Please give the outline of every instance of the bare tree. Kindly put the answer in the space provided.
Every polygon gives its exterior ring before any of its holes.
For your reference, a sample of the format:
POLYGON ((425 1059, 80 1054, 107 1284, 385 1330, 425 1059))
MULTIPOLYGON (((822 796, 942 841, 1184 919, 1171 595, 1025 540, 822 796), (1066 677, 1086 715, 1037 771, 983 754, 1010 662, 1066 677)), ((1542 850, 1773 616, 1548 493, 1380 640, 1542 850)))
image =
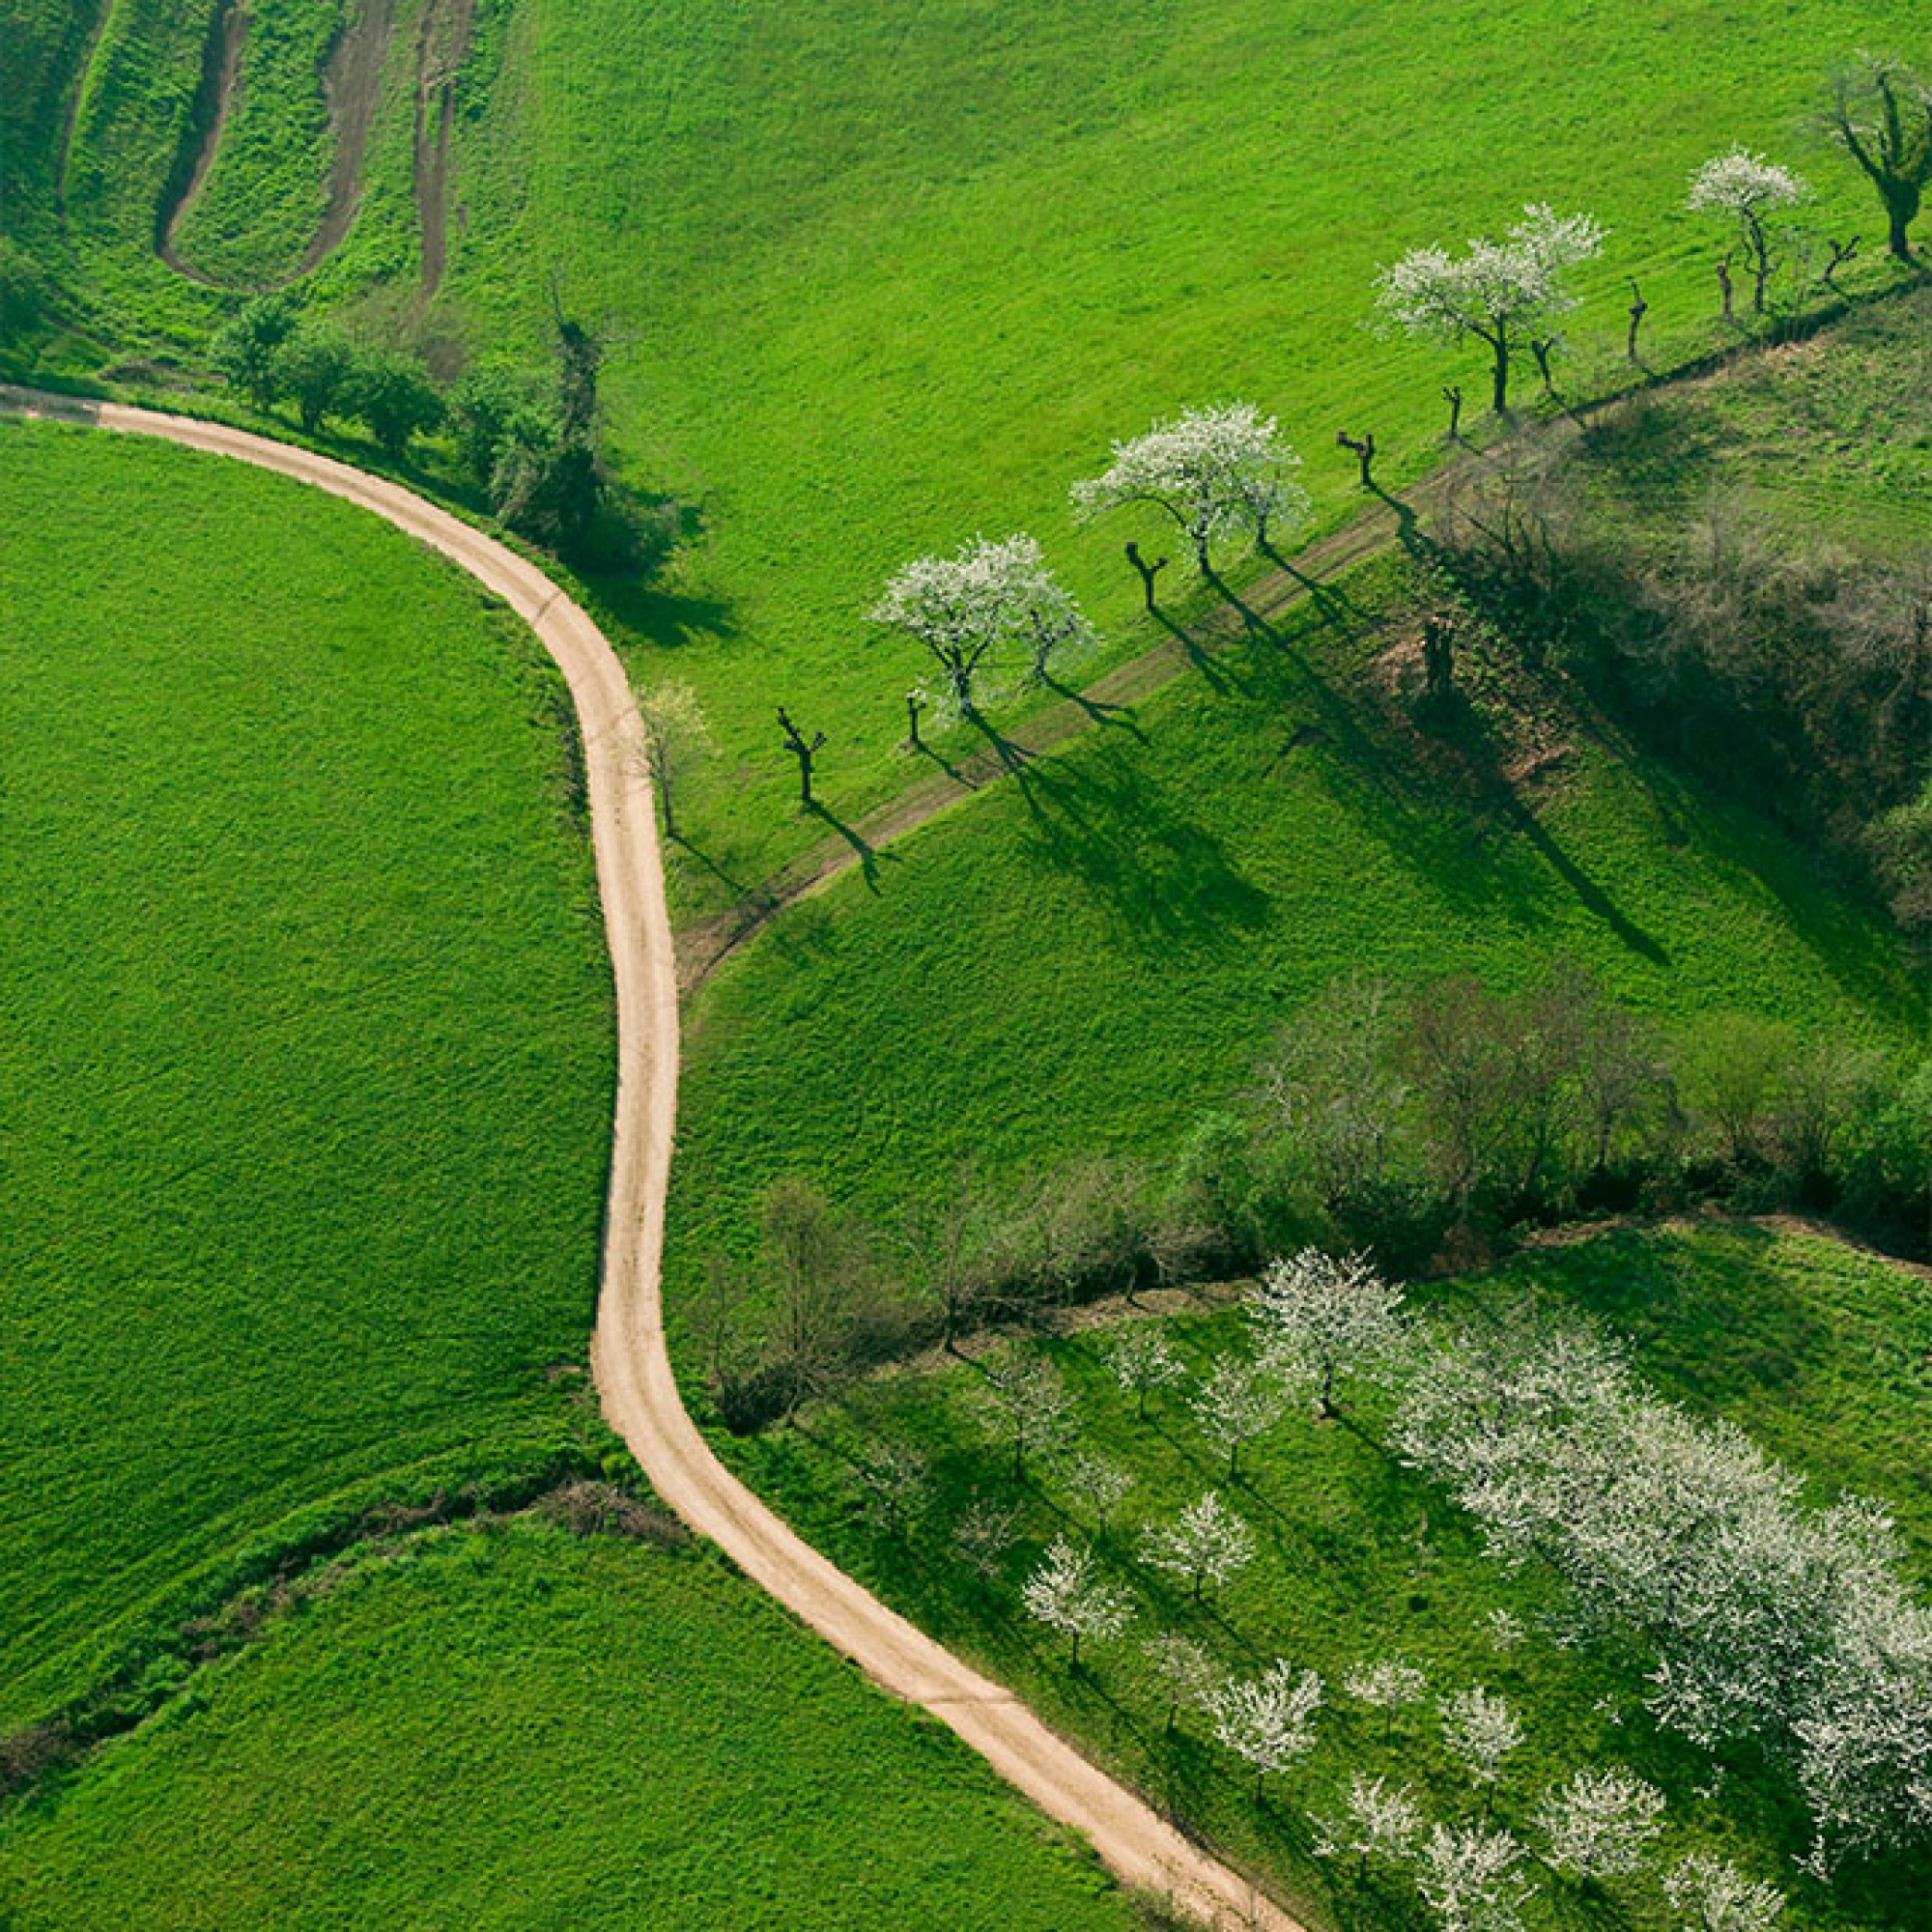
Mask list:
POLYGON ((828 1389, 847 1360, 854 1315, 857 1261, 850 1231, 841 1226, 821 1192, 801 1177, 787 1176, 773 1184, 764 1195, 760 1215, 764 1258, 779 1297, 779 1339, 784 1351, 787 1419, 808 1399, 828 1389))
POLYGON ((1889 56, 1863 53, 1835 75, 1826 122, 1831 134, 1871 183, 1887 212, 1889 251, 1901 263, 1915 261, 1908 229, 1919 213, 1924 188, 1932 182, 1932 87, 1913 70, 1889 56))
POLYGON ((956 1352, 957 1337, 978 1319, 990 1291, 991 1262, 1005 1225, 996 1196, 978 1168, 969 1161, 958 1162, 937 1193, 916 1196, 901 1211, 887 1240, 904 1256, 914 1292, 936 1308, 943 1323, 943 1344, 949 1352, 956 1352))
POLYGON ((1096 1534, 1105 1537, 1111 1516, 1134 1487, 1134 1477, 1126 1467, 1092 1452, 1080 1451, 1065 1458, 1062 1472, 1074 1496, 1085 1503, 1094 1512, 1096 1534))
POLYGON ((1012 1475, 1018 1480, 1030 1455, 1050 1454, 1062 1447, 1070 1435, 1072 1423, 1070 1399, 1060 1372, 1049 1360, 1015 1355, 985 1370, 994 1406, 1001 1417, 1013 1453, 1012 1475))
POLYGON ((641 727, 640 755, 657 792, 668 838, 678 838, 674 807, 686 778, 711 747, 711 734, 694 688, 679 680, 666 680, 638 697, 638 712, 641 727))
POLYGON ((1164 1730, 1170 1735, 1175 1730, 1181 1708, 1210 1709, 1214 1695, 1224 1681, 1223 1674, 1200 1644, 1183 1635, 1165 1633, 1151 1638, 1143 1645, 1143 1653, 1167 1703, 1164 1730))
POLYGON ((778 722, 784 736, 784 748, 796 757, 799 772, 801 810, 810 810, 812 805, 812 773, 815 756, 827 742, 826 734, 821 730, 808 741, 781 705, 777 712, 778 722))

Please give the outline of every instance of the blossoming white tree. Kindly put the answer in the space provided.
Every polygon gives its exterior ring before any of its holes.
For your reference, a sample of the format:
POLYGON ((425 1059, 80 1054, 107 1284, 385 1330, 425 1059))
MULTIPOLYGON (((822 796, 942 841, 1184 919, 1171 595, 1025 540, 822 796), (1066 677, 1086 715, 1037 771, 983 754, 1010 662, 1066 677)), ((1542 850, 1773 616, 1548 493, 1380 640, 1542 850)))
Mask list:
POLYGON ((1147 1640, 1143 1648, 1144 1656, 1167 1701, 1165 1729, 1172 1734, 1182 1707, 1208 1709, 1225 1678, 1208 1653, 1190 1637, 1164 1632, 1147 1640))
POLYGON ((1455 1694, 1442 1705, 1444 1738, 1451 1750, 1460 1758, 1475 1782, 1491 1787, 1500 1779, 1504 1760, 1522 1743, 1522 1728, 1505 1700, 1477 1686, 1455 1694))
POLYGON ((1251 1562, 1255 1553, 1255 1537, 1246 1522, 1223 1502, 1217 1492, 1210 1490, 1169 1524, 1151 1526, 1144 1533, 1142 1549, 1145 1560, 1153 1567, 1187 1578, 1197 1602, 1208 1584, 1218 1589, 1251 1562))
POLYGON ((1252 1364, 1223 1359, 1211 1370, 1190 1404, 1198 1425, 1209 1440, 1228 1453, 1228 1478, 1236 1477, 1241 1447, 1278 1423, 1286 1409, 1286 1397, 1276 1380, 1252 1364))
POLYGON ((1104 1534, 1113 1512, 1132 1490, 1135 1479, 1126 1467, 1090 1451, 1081 1451, 1066 1457, 1063 1473, 1070 1489, 1094 1511, 1097 1531, 1104 1534))
POLYGON ((1648 1847, 1661 1830, 1665 1800, 1656 1787, 1627 1772, 1584 1768, 1548 1796, 1537 1817, 1549 1847, 1549 1862, 1558 1869, 1590 1880, 1632 1874, 1641 1867, 1648 1847))
POLYGON ((1749 1880, 1729 1862, 1700 1854, 1687 1858, 1664 1878, 1664 1889, 1686 1932, 1769 1932, 1781 1915, 1786 1900, 1771 1884, 1749 1880))
POLYGON ((1521 1907, 1534 1889, 1524 1883, 1517 1869, 1524 1855, 1521 1845, 1509 1832, 1481 1826, 1454 1827, 1435 1826, 1418 1853, 1416 1884, 1424 1899, 1438 1918, 1445 1932, 1516 1932, 1521 1921, 1521 1907))
POLYGON ((1372 1860, 1400 1864, 1413 1856, 1422 1827, 1422 1813, 1411 1792, 1405 1786, 1389 1787, 1383 1777, 1368 1778, 1358 1772, 1351 1774, 1350 1786, 1343 1815, 1336 1819, 1317 1818, 1316 1854, 1322 1857, 1353 1856, 1364 1865, 1372 1860))
POLYGON ((1368 1367, 1387 1356, 1401 1341, 1403 1290, 1385 1281, 1365 1256, 1332 1257, 1311 1247, 1269 1264, 1261 1282, 1247 1296, 1246 1311, 1263 1367, 1292 1386, 1313 1388, 1321 1414, 1333 1417, 1336 1377, 1368 1367))
POLYGON ((1515 355, 1579 301, 1565 280, 1570 270, 1601 253, 1605 230, 1588 214, 1557 215, 1548 205, 1532 204, 1503 239, 1473 239, 1459 256, 1437 246, 1417 248, 1382 270, 1378 278, 1378 307, 1385 324, 1420 337, 1457 343, 1472 337, 1486 345, 1492 355, 1492 407, 1499 414, 1507 410, 1509 379, 1515 355))
POLYGON ((1343 1680, 1343 1690, 1350 1697, 1383 1713, 1383 1734, 1385 1743, 1393 1731, 1394 1713, 1402 1707, 1419 1703, 1427 1693, 1427 1678, 1420 1669, 1401 1659, 1389 1659, 1350 1669, 1343 1680))
POLYGON ((1049 1547, 1043 1561, 1022 1585, 1022 1603, 1033 1617, 1070 1638, 1069 1663, 1077 1667, 1083 1639, 1096 1641, 1119 1634, 1131 1619, 1128 1599, 1099 1575, 1093 1554, 1058 1538, 1049 1547))
POLYGON ((1253 403, 1239 402, 1218 407, 1188 410, 1171 421, 1158 422, 1139 438, 1113 443, 1113 463, 1102 475, 1075 483, 1070 493, 1077 512, 1089 519, 1118 507, 1147 503, 1168 515, 1189 538, 1203 575, 1211 573, 1210 548, 1214 542, 1244 531, 1260 547, 1267 545, 1271 529, 1305 517, 1309 500, 1293 475, 1301 460, 1280 434, 1274 417, 1263 417, 1253 403))
POLYGON ((988 1367, 987 1375, 992 1403, 1005 1427, 1013 1451, 1012 1472, 1016 1480, 1023 1472, 1028 1455, 1052 1453, 1065 1445, 1071 1432, 1071 1405, 1063 1377, 1050 1361, 1015 1356, 988 1367))
POLYGON ((1312 1668, 1296 1675, 1286 1660, 1278 1660, 1259 1679, 1229 1682, 1215 1694, 1211 1706, 1217 1742, 1242 1758, 1256 1773, 1256 1795, 1261 1795, 1266 1776, 1290 1768, 1312 1749, 1315 1739, 1312 1719, 1323 1701, 1322 1680, 1312 1668))
POLYGON ((925 555, 907 564, 894 576, 868 616, 917 639, 939 667, 941 705, 954 714, 974 716, 984 682, 993 670, 1018 666, 1024 675, 1043 681, 1053 663, 1093 642, 1094 634, 1074 600, 1046 566, 1037 541, 1022 532, 998 542, 979 537, 951 556, 925 555))
POLYGON ((1717 213, 1732 220, 1754 275, 1753 309, 1757 314, 1765 310, 1767 286, 1773 263, 1772 217, 1809 197, 1809 186, 1790 170, 1741 146, 1701 165, 1691 177, 1685 206, 1693 212, 1717 213))

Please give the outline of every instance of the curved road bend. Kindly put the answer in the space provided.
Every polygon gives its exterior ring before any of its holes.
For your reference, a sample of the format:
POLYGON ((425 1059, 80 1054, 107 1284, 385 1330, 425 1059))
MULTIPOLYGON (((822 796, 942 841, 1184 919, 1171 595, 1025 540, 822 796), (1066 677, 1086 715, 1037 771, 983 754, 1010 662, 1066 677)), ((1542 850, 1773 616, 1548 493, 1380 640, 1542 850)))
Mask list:
POLYGON ((0 410, 140 434, 251 463, 355 501, 452 559, 526 620, 566 677, 578 714, 586 762, 596 867, 617 996, 619 1068, 601 1293, 591 1359, 606 1411, 661 1495, 685 1521, 890 1691, 930 1711, 1052 1817, 1084 1835, 1123 1885, 1159 1894, 1213 1928, 1303 1932, 1294 1919, 1059 1738, 1009 1691, 973 1671, 804 1543, 718 1461, 683 1407, 668 1356, 660 1303, 660 1270, 678 1070, 678 1018, 672 948, 652 797, 636 707, 623 668, 599 629, 542 572, 511 550, 402 487, 327 458, 226 426, 0 385, 0 410))

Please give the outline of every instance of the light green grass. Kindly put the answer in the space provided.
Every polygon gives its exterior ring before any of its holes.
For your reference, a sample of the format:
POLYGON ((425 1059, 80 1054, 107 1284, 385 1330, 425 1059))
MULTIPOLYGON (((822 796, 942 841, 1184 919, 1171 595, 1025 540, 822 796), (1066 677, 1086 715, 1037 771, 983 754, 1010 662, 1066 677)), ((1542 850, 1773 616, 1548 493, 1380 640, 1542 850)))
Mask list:
POLYGON ((524 630, 451 569, 355 509, 242 467, 101 434, 0 422, 1 929, 7 934, 0 1050, 7 1213, 0 1221, 0 1347, 10 1392, 0 1410, 0 1727, 21 1721, 79 1690, 203 1571, 308 1505, 416 1465, 554 1435, 546 1367, 581 1355, 591 1316, 611 1078, 610 996, 587 849, 569 808, 562 689, 524 630))
MULTIPOLYGON (((1346 1423, 1319 1425, 1298 1411, 1245 1455, 1236 1484, 1175 1395, 1157 1399, 1145 1424, 1114 1383, 1104 1352, 1111 1329, 1085 1327, 1047 1347, 1077 1397, 1079 1446, 1130 1468, 1137 1486, 1099 1543, 1111 1578, 1129 1587, 1139 1622, 1132 1635, 1097 1650, 1091 1673, 1069 1674, 1065 1646, 1023 1614, 1016 1588, 1052 1535, 1095 1538, 1093 1506, 1066 1468, 1037 1460, 1018 1485, 975 1367, 886 1376, 806 1416, 801 1428, 731 1444, 727 1452, 808 1536, 932 1632, 981 1661, 1128 1777, 1312 1905, 1322 1923, 1406 1926, 1404 1889, 1313 1858, 1309 1812, 1332 1809, 1352 1770, 1415 1784, 1435 1818, 1468 1818, 1483 1807, 1443 1746, 1432 1706, 1384 1721, 1347 1696, 1339 1682, 1352 1665, 1399 1654, 1424 1668, 1438 1698, 1476 1682, 1501 1692, 1522 1718, 1527 1738, 1497 1794, 1493 1815, 1529 1838, 1543 1791, 1583 1764, 1623 1764, 1661 1785, 1671 1805, 1663 1857, 1717 1850, 1792 1893, 1791 1928, 1903 1928, 1922 1922, 1922 1871, 1849 1872, 1833 1899, 1792 1868, 1806 1829, 1787 1784, 1741 1750, 1715 1765, 1642 1715, 1642 1663, 1612 1646, 1559 1648, 1541 1622, 1559 1586, 1536 1565, 1509 1576, 1439 1491, 1402 1468, 1378 1446, 1386 1403, 1364 1394, 1346 1423), (1164 1628, 1190 1634, 1228 1668, 1250 1675, 1279 1656, 1321 1671, 1329 1688, 1316 1752, 1256 1806, 1253 1780, 1190 1716, 1174 1738, 1135 1641, 1164 1628), (1216 1486, 1256 1529, 1261 1555, 1249 1571, 1202 1605, 1137 1558, 1139 1526, 1169 1517, 1216 1486), (865 1508, 861 1470, 889 1442, 929 1459, 924 1494, 904 1536, 888 1534, 865 1508), (1017 1542, 991 1582, 974 1573, 952 1541, 959 1516, 977 1498, 1017 1507, 1017 1542), (1499 1644, 1488 1621, 1499 1609, 1520 1621, 1521 1640, 1499 1644)), ((1899 1513, 1919 1584, 1932 1584, 1932 1528, 1919 1454, 1932 1405, 1921 1363, 1928 1319, 1924 1285, 1909 1274, 1816 1239, 1717 1230, 1614 1236, 1525 1257, 1492 1275, 1412 1291, 1424 1311, 1501 1313, 1531 1301, 1606 1321, 1633 1341, 1634 1366, 1700 1414, 1727 1414, 1814 1480, 1820 1501, 1853 1482, 1899 1513)), ((1544 1869, 1533 1928, 1608 1921, 1641 1932, 1674 1929, 1654 1879, 1612 1883, 1596 1906, 1544 1869)), ((1169 1318, 1167 1329, 1196 1372, 1240 1338, 1241 1317, 1230 1311, 1169 1318)))
POLYGON ((1463 970, 1513 988, 1565 956, 1590 967, 1610 994, 1672 1029, 1712 1010, 1747 1009, 1895 1046, 1922 1037, 1923 980, 1880 916, 1847 901, 1797 851, 1745 813, 1624 758, 1558 699, 1476 651, 1463 665, 1479 718, 1462 779, 1441 769, 1439 747, 1380 696, 1379 656, 1406 637, 1396 576, 1381 567, 1348 583, 1334 631, 1313 611, 1181 678, 1151 701, 895 842, 878 857, 875 888, 857 872, 781 915, 691 1004, 668 1261, 678 1293, 696 1281, 706 1250, 746 1244, 759 1188, 794 1171, 875 1215, 931 1188, 968 1154, 1015 1182, 1062 1158, 1105 1151, 1170 1159, 1201 1112, 1237 1103, 1276 1032, 1331 980, 1364 973, 1406 983, 1463 970), (1520 753, 1524 701, 1538 710, 1528 735, 1565 753, 1538 786, 1516 786, 1498 775, 1520 753))
MULTIPOLYGON (((1186 0, 993 11, 980 0, 815 10, 762 0, 732 10, 593 0, 528 0, 507 19, 484 8, 454 157, 452 203, 464 213, 435 327, 461 328, 483 357, 537 352, 554 286, 573 309, 611 327, 611 432, 629 471, 700 502, 711 536, 670 581, 612 605, 653 650, 641 674, 689 676, 708 702, 725 751, 690 803, 692 835, 726 871, 755 879, 803 841, 770 715, 779 702, 828 734, 825 788, 848 814, 898 787, 900 698, 918 660, 871 635, 860 615, 906 555, 1031 526, 1111 632, 1127 626, 1134 588, 1118 554, 1134 522, 1075 532, 1065 485, 1105 463, 1108 440, 1185 403, 1253 394, 1304 448, 1321 517, 1347 504, 1353 466, 1332 446, 1337 428, 1375 429, 1392 480, 1435 461, 1444 379, 1481 389, 1478 361, 1376 341, 1365 331, 1374 269, 1408 245, 1497 228, 1532 197, 1593 208, 1613 233, 1570 330, 1569 384, 1620 378, 1626 273, 1643 280, 1652 360, 1664 364, 1714 341, 1716 232, 1680 208, 1690 168, 1736 140, 1774 150, 1817 179, 1813 225, 1838 234, 1873 223, 1864 190, 1804 128, 1833 62, 1879 42, 1922 58, 1921 21, 1902 1, 1808 0, 1772 15, 1708 0, 1579 12, 1523 0, 1475 14, 1447 5, 1337 11, 1324 0, 1186 0)), ((213 311, 147 260, 141 225, 165 174, 142 76, 188 58, 135 28, 156 0, 123 0, 88 88, 76 182, 112 203, 76 230, 71 268, 124 334, 190 344, 213 311)), ((319 286, 347 303, 412 271, 401 149, 378 130, 380 194, 319 286)), ((407 91, 393 74, 383 128, 399 128, 407 91)))
POLYGON ((212 1671, 161 1719, 104 1751, 78 1782, 0 1822, 0 1917, 16 1932, 251 1932, 314 1928, 705 1932, 1123 1932, 1133 1915, 1099 1871, 936 1724, 909 1717, 720 1563, 520 1524, 436 1535, 362 1560, 326 1596, 270 1626, 258 1645, 212 1671))

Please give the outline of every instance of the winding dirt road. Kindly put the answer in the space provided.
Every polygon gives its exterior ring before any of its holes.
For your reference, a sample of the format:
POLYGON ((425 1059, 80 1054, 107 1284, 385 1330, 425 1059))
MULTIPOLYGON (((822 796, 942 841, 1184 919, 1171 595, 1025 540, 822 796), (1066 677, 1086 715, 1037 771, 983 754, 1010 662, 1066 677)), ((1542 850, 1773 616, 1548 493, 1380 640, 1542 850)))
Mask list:
POLYGON ((232 428, 127 407, 76 401, 0 385, 0 411, 150 436, 253 464, 353 500, 452 559, 528 622, 568 680, 585 753, 596 866, 618 1005, 619 1068, 600 1304, 591 1358, 606 1412, 661 1495, 683 1520, 892 1693, 928 1709, 1048 1814, 1083 1834, 1123 1884, 1158 1894, 1211 1927, 1302 1932, 1295 1920, 1068 1747, 1010 1692, 978 1674, 882 1604, 805 1543, 720 1463, 683 1408, 667 1351, 660 1301, 660 1269, 678 1073, 677 990, 653 803, 637 711, 623 668, 601 632, 541 571, 504 546, 401 487, 328 459, 232 428))

